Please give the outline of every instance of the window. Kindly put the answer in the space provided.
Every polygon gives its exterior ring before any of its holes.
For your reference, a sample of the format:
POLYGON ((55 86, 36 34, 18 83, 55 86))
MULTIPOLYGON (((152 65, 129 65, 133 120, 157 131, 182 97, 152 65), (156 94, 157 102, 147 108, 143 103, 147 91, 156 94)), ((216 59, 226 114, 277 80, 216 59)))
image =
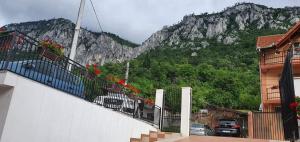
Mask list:
POLYGON ((300 56, 300 43, 299 42, 295 42, 297 43, 294 43, 294 49, 293 47, 294 55, 300 56))
POLYGON ((300 77, 294 77, 294 83, 295 95, 298 97, 300 97, 300 77))

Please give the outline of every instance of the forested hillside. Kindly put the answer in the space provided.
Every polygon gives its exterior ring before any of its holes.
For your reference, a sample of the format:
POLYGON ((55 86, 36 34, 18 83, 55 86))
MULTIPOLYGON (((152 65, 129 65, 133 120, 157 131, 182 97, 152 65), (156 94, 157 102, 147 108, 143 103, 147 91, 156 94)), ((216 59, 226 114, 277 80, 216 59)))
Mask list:
MULTIPOLYGON (((238 44, 227 45, 217 42, 214 38, 207 41, 209 45, 207 47, 198 49, 184 47, 175 49, 168 46, 164 46, 161 48, 154 49, 148 52, 143 54, 130 62, 130 69, 129 82, 142 90, 142 94, 153 98, 154 90, 158 88, 167 88, 174 87, 191 86, 193 90, 193 109, 194 111, 209 104, 236 109, 250 109, 254 110, 259 108, 260 100, 260 93, 258 60, 258 56, 255 45, 257 36, 264 35, 275 34, 284 32, 284 30, 256 29, 250 29, 250 28, 238 34, 240 40, 236 42, 238 44)), ((124 64, 107 64, 105 67, 109 72, 113 73, 123 79, 126 65, 124 64)), ((197 41, 193 41, 195 44, 203 42, 201 39, 197 41)))

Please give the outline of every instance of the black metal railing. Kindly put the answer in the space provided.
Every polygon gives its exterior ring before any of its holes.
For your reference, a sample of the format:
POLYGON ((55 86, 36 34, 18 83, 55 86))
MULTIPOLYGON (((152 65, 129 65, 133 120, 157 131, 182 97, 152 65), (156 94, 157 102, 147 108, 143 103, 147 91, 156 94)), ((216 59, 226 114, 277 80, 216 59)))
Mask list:
POLYGON ((284 60, 285 57, 287 52, 285 51, 270 51, 265 53, 264 52, 263 58, 263 62, 261 63, 266 64, 283 64, 284 60))
POLYGON ((107 80, 95 77, 92 77, 85 67, 74 61, 66 57, 62 56, 58 58, 52 59, 53 53, 44 54, 45 52, 38 41, 18 31, 12 31, 8 32, 0 32, 0 70, 6 70, 35 81, 86 100, 93 103, 112 109, 137 118, 145 120, 155 125, 160 126, 160 115, 161 108, 154 106, 149 109, 144 109, 137 103, 139 99, 143 102, 143 98, 139 98, 138 98, 121 85, 107 80), (143 115, 137 116, 138 113, 143 115))
MULTIPOLYGON (((273 50, 275 51, 269 51, 264 53, 263 56, 261 64, 266 65, 279 64, 283 64, 287 55, 288 51, 287 50, 283 51, 279 51, 273 50)), ((299 53, 295 53, 297 52, 293 53, 296 55, 292 60, 292 62, 296 63, 300 63, 300 57, 299 53)), ((292 50, 291 48, 290 50, 292 50)))
POLYGON ((279 88, 277 87, 270 87, 272 88, 267 88, 267 100, 273 100, 280 99, 280 95, 279 88))

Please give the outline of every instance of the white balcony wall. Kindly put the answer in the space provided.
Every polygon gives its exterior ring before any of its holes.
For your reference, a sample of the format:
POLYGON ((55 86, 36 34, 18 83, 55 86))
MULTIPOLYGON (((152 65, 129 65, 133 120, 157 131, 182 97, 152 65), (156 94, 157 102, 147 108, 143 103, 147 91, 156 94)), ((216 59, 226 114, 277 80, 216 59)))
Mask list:
POLYGON ((296 77, 295 76, 294 81, 295 95, 298 97, 300 97, 300 77, 296 77))
POLYGON ((123 114, 101 107, 68 94, 39 83, 14 74, 9 72, 0 72, 0 85, 5 85, 12 86, 11 93, 11 100, 8 104, 10 98, 6 95, 10 93, 3 93, 3 89, 0 87, 0 133, 3 120, 6 120, 1 137, 0 142, 128 142, 131 137, 140 137, 140 134, 149 132, 149 130, 156 131, 156 128, 148 124, 132 118, 123 114), (3 114, 6 110, 8 112, 5 119, 3 114))

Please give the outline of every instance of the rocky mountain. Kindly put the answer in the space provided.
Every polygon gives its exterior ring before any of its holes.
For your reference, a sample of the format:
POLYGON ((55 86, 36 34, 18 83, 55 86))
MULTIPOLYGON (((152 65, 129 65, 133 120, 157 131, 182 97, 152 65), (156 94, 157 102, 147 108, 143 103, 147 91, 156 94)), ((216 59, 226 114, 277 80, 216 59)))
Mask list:
MULTIPOLYGON (((299 21, 300 11, 300 7, 270 8, 265 6, 248 3, 243 3, 227 8, 219 13, 195 15, 193 14, 184 17, 182 21, 172 26, 166 26, 161 30, 155 33, 140 46, 136 48, 141 54, 130 62, 129 82, 141 90, 145 94, 140 94, 151 98, 156 88, 163 88, 167 91, 184 86, 191 86, 193 90, 192 101, 193 111, 197 111, 206 107, 206 105, 214 105, 228 108, 258 110, 261 101, 258 56, 255 46, 257 37, 260 36, 284 33, 297 21, 299 21)), ((125 63, 121 64, 106 64, 105 66, 108 72, 120 77, 124 77, 124 71, 125 63)))
MULTIPOLYGON (((138 45, 129 41, 122 39, 116 35, 107 32, 99 33, 93 32, 83 28, 82 27, 79 37, 78 45, 75 60, 80 63, 85 65, 87 63, 115 62, 119 62, 130 59, 134 55, 139 53, 134 50, 138 45)), ((45 20, 38 21, 21 23, 17 24, 11 24, 4 26, 9 30, 17 30, 25 33, 32 37, 42 40, 48 37, 54 41, 64 46, 65 48, 65 54, 67 57, 70 53, 70 48, 74 31, 75 26, 76 25, 69 20, 61 18, 57 19, 45 20)))
POLYGON ((164 45, 171 47, 178 48, 186 47, 195 48, 205 48, 209 43, 206 41, 212 39, 225 44, 233 44, 239 41, 239 34, 247 30, 252 29, 267 29, 286 30, 293 24, 299 20, 300 16, 300 7, 271 8, 266 6, 249 3, 241 3, 234 6, 227 8, 221 12, 217 13, 209 14, 205 13, 200 15, 191 14, 184 17, 182 21, 177 24, 170 26, 166 26, 161 30, 155 33, 140 46, 139 50, 143 51, 164 45), (200 44, 196 45, 194 41, 200 41, 200 44))
MULTIPOLYGON (((300 7, 272 8, 251 3, 240 3, 226 9, 218 13, 209 14, 205 13, 200 15, 191 14, 184 17, 183 20, 178 23, 171 26, 164 26, 162 30, 156 32, 139 46, 126 40, 124 40, 113 34, 107 33, 97 33, 84 29, 81 30, 77 51, 76 61, 83 64, 98 62, 120 62, 134 58, 135 58, 144 52, 152 49, 166 46, 174 48, 182 48, 186 47, 196 49, 206 48, 210 43, 207 41, 212 40, 220 43, 229 44, 235 44, 239 42, 239 34, 251 29, 273 29, 286 30, 294 23, 300 19, 300 7)), ((17 29, 41 40, 47 36, 66 47, 65 55, 69 54, 74 25, 71 21, 59 18, 61 19, 55 19, 5 25, 10 30, 17 29)))

